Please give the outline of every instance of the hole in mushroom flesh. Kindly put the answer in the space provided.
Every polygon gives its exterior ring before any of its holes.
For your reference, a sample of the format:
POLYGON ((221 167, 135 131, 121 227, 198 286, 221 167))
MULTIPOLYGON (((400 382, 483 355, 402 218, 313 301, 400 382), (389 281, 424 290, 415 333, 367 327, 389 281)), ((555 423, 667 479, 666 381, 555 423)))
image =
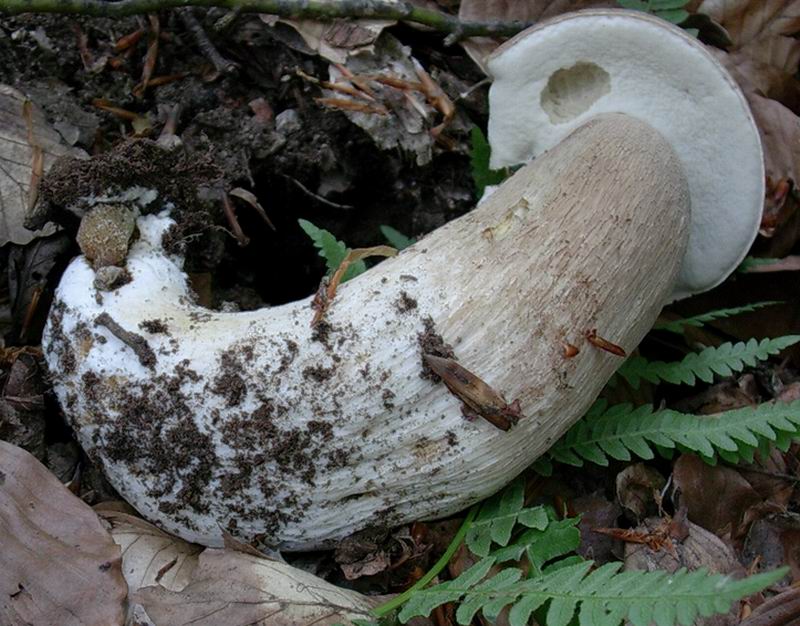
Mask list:
POLYGON ((581 61, 568 68, 560 69, 551 74, 541 94, 540 100, 541 106, 553 124, 559 124, 568 122, 589 110, 598 100, 611 91, 611 84, 610 75, 601 67, 594 63, 581 61))

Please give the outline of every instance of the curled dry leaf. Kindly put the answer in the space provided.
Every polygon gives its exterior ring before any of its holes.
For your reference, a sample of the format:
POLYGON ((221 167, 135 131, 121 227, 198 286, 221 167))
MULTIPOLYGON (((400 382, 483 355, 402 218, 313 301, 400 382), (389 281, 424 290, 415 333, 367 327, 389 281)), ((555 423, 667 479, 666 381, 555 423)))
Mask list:
POLYGON ((637 463, 627 467, 617 475, 616 480, 617 499, 622 507, 633 515, 636 520, 642 519, 649 513, 655 513, 657 499, 666 482, 664 478, 657 470, 642 463, 637 463))
POLYGON ((122 512, 103 508, 99 505, 94 511, 109 523, 111 536, 122 551, 122 570, 130 592, 153 585, 173 591, 180 591, 188 585, 197 563, 197 559, 202 547, 189 543, 165 533, 153 525, 135 516, 122 512))
POLYGON ((0 623, 10 626, 26 624, 57 624, 61 626, 104 626, 121 625, 124 620, 124 606, 127 590, 122 574, 120 552, 91 508, 69 492, 46 468, 27 452, 0 440, 0 535, 3 539, 0 554, 0 623))
POLYGON ((299 626, 308 625, 323 626, 350 622, 358 619, 367 621, 372 619, 370 611, 375 604, 372 600, 356 592, 338 588, 308 573, 280 562, 240 552, 218 549, 207 549, 201 553, 188 585, 182 591, 171 591, 161 586, 152 586, 140 589, 131 596, 132 602, 140 604, 155 624, 214 626, 221 624, 268 624, 272 626, 299 626))
POLYGON ((38 182, 56 157, 66 153, 70 150, 63 142, 57 131, 47 123, 41 110, 20 92, 8 85, 0 85, 0 247, 7 243, 26 244, 38 236, 52 233, 55 228, 49 227, 37 232, 29 231, 22 226, 31 201, 35 199, 38 182))

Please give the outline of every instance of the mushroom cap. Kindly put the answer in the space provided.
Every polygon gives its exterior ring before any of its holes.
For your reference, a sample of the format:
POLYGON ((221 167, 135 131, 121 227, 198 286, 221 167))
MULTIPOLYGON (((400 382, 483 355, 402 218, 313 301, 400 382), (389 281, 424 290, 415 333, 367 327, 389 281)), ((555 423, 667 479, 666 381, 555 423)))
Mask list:
POLYGON ((732 77, 702 44, 679 28, 645 13, 612 9, 582 11, 563 15, 526 30, 499 47, 487 62, 494 81, 490 91, 489 138, 492 150, 491 165, 496 168, 522 163, 553 147, 590 117, 609 112, 625 113, 646 122, 666 138, 680 158, 688 180, 692 207, 692 221, 689 244, 672 298, 677 299, 711 289, 732 273, 747 253, 759 230, 765 189, 763 156, 758 130, 745 99, 732 77))

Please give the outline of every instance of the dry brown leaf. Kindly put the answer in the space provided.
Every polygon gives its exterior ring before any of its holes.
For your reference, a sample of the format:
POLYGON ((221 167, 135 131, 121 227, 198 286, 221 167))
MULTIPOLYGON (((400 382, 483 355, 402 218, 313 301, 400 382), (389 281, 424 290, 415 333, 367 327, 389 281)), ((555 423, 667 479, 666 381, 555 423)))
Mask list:
POLYGON ((627 467, 617 475, 616 480, 617 499, 621 506, 632 514, 636 520, 642 519, 649 513, 656 513, 656 499, 666 483, 665 479, 657 470, 642 463, 637 463, 627 467))
POLYGON ((153 585, 158 585, 172 591, 180 591, 188 585, 197 563, 198 556, 203 548, 167 534, 151 524, 133 515, 96 506, 95 511, 110 524, 110 532, 113 539, 122 551, 122 570, 130 592, 153 585))
POLYGON ((424 94, 411 88, 419 79, 414 59, 411 55, 411 50, 390 34, 385 32, 375 44, 372 52, 350 56, 344 64, 333 64, 329 66, 329 79, 326 83, 358 87, 365 96, 354 98, 337 89, 323 89, 324 99, 320 100, 343 110, 348 119, 368 133, 378 147, 385 151, 399 148, 414 156, 418 165, 425 165, 431 161, 435 138, 431 132, 438 122, 440 113, 424 94), (406 84, 410 88, 402 89, 398 84, 406 84))
MULTIPOLYGON (((662 570, 673 572, 682 567, 691 570, 705 568, 713 573, 726 574, 741 578, 745 573, 744 569, 738 561, 731 547, 714 534, 694 524, 687 522, 687 533, 681 540, 672 542, 674 549, 653 551, 645 545, 629 543, 625 546, 624 571, 637 570, 651 571, 662 570)), ((695 622, 698 626, 734 626, 738 624, 738 606, 734 606, 729 613, 700 619, 695 622)), ((649 518, 636 531, 648 533, 655 532, 664 521, 659 518, 649 518)))
POLYGON ((62 626, 111 626, 124 623, 124 606, 127 590, 122 573, 120 551, 91 508, 69 492, 46 468, 27 452, 0 440, 0 535, 2 542, 0 553, 0 623, 8 626, 36 624, 50 624, 62 626))
MULTIPOLYGON (((752 112, 761 136, 765 162, 765 172, 773 187, 783 180, 800 181, 800 120, 797 115, 774 97, 800 105, 800 82, 791 74, 752 61, 741 53, 728 55, 716 50, 716 55, 734 77, 744 93, 752 112)), ((774 229, 778 222, 783 221, 779 215, 786 199, 786 193, 775 193, 775 189, 768 189, 762 229, 774 229)), ((793 73, 798 66, 795 58, 793 73)))
POLYGON ((594 532, 593 528, 602 528, 613 527, 617 525, 622 511, 618 504, 608 499, 601 492, 580 497, 571 501, 570 512, 580 516, 579 530, 582 537, 577 552, 584 558, 595 561, 598 565, 613 561, 618 560, 621 553, 620 543, 613 538, 603 534, 594 532))
POLYGON ((776 37, 791 36, 800 30, 800 0, 705 0, 699 7, 698 12, 705 14, 724 27, 730 36, 734 49, 741 49, 747 46, 764 42, 776 37))
POLYGON ((786 565, 791 569, 783 581, 797 580, 800 573, 800 529, 797 522, 796 516, 790 515, 777 515, 756 521, 750 528, 744 544, 740 560, 751 567, 756 564, 761 571, 773 570, 786 565))
POLYGON ((217 626, 221 624, 268 624, 272 626, 325 626, 357 619, 372 620, 370 610, 376 604, 372 599, 352 591, 338 588, 308 573, 283 563, 242 553, 217 549, 206 549, 200 555, 190 583, 180 592, 153 586, 141 589, 132 595, 132 602, 141 605, 155 624, 206 626, 217 626))
MULTIPOLYGON (((496 22, 516 21, 527 22, 538 22, 566 12, 589 8, 619 8, 618 2, 611 0, 462 0, 459 11, 459 19, 463 21, 496 22)), ((500 40, 484 37, 475 37, 462 42, 462 45, 473 60, 486 72, 486 60, 490 53, 500 44, 500 40)))
POLYGON ((688 509, 689 519, 700 526, 718 534, 730 533, 734 536, 738 535, 745 516, 751 509, 761 503, 762 499, 745 478, 733 468, 721 466, 709 466, 698 457, 690 454, 684 454, 676 461, 673 472, 673 480, 676 487, 681 493, 681 505, 688 509))
POLYGON ((34 232, 23 228, 23 220, 35 195, 36 187, 42 175, 57 157, 69 151, 57 131, 47 123, 41 110, 20 92, 6 85, 0 85, 0 246, 10 242, 23 245, 37 237, 55 232, 53 226, 34 232))
POLYGON ((741 622, 741 626, 794 626, 800 621, 800 589, 794 588, 789 588, 758 606, 748 618, 741 622))
POLYGON ((277 23, 283 23, 294 29, 301 37, 310 50, 331 62, 344 64, 351 55, 372 51, 375 43, 384 29, 395 24, 395 21, 362 19, 358 20, 349 20, 339 19, 328 22, 323 22, 312 20, 298 20, 282 19, 267 15, 261 15, 261 20, 272 26, 277 23))
POLYGON ((789 181, 800 182, 800 121, 793 111, 800 110, 800 83, 796 77, 800 56, 800 42, 794 36, 800 29, 800 0, 705 0, 699 8, 699 12, 706 14, 726 29, 732 42, 729 54, 714 50, 716 55, 732 74, 744 92, 760 130, 765 156, 765 167, 769 185, 762 226, 762 235, 772 236, 777 228, 791 215, 795 205, 786 203, 789 181))

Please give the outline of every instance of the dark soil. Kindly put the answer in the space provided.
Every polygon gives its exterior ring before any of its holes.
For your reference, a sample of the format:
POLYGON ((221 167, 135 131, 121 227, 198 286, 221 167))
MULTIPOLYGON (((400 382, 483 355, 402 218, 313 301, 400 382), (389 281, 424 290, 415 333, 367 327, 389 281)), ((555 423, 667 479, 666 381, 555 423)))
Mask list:
MULTIPOLYGON (((320 89, 297 76, 296 69, 326 80, 328 62, 294 51, 280 41, 287 36, 253 17, 242 18, 225 36, 213 35, 213 22, 221 13, 211 10, 203 23, 222 55, 240 65, 237 73, 208 81, 210 66, 173 12, 160 15, 161 38, 155 76, 189 73, 181 80, 150 88, 139 98, 131 92, 141 77, 147 46, 146 33, 127 53, 114 52, 115 41, 149 24, 143 17, 112 20, 46 16, 26 16, 0 19, 0 81, 27 93, 76 146, 101 157, 82 163, 66 159, 45 178, 38 222, 54 218, 73 232, 82 213, 77 198, 136 184, 154 188, 176 205, 181 227, 171 234, 175 245, 188 245, 189 271, 210 276, 209 305, 233 300, 244 310, 294 300, 312 293, 323 272, 323 263, 296 221, 304 217, 354 247, 384 243, 378 227, 385 223, 412 237, 420 235, 467 211, 474 201, 465 137, 453 131, 450 146, 437 148, 432 162, 420 168, 411 155, 379 150, 369 135, 337 111, 316 104, 320 89), (237 218, 250 245, 240 246, 223 214, 221 194, 237 186, 253 191, 276 228, 273 232, 247 203, 234 200, 237 218), (152 126, 135 139, 130 123, 92 105, 98 98, 152 121, 152 126), (172 111, 183 150, 169 152, 158 149, 154 142, 172 111), (289 110, 299 123, 278 131, 274 118, 289 110), (82 37, 86 42, 84 53, 93 64, 87 69, 78 44, 82 37)), ((444 89, 476 83, 482 76, 458 49, 443 49, 439 38, 404 29, 394 29, 430 72, 440 72, 444 89)), ((463 113, 481 124, 483 89, 464 102, 463 113)))
MULTIPOLYGON (((80 220, 90 207, 85 198, 120 193, 135 185, 159 192, 142 212, 158 212, 168 201, 179 224, 167 233, 165 244, 183 255, 200 302, 212 308, 231 305, 244 310, 295 300, 315 292, 325 271, 324 262, 296 220, 306 218, 354 248, 386 243, 378 228, 385 224, 415 238, 471 209, 474 199, 465 124, 453 125, 427 165, 418 166, 414 154, 383 150, 342 112, 317 104, 321 89, 298 76, 298 71, 327 80, 328 62, 285 45, 295 34, 287 27, 271 28, 254 16, 242 17, 223 35, 212 28, 221 11, 195 12, 222 55, 239 65, 235 74, 217 76, 175 12, 160 13, 159 53, 152 77, 184 74, 183 78, 135 94, 146 60, 151 22, 146 16, 113 20, 31 15, 0 19, 0 82, 16 87, 38 105, 67 142, 93 158, 64 158, 52 166, 39 189, 40 202, 27 221, 31 229, 55 220, 64 232, 28 244, 0 249, 0 263, 9 268, 9 282, 3 281, 0 302, 9 302, 4 345, 38 345, 54 289, 69 259, 79 253, 74 239, 80 220), (227 215, 223 200, 237 186, 252 193, 264 209, 274 229, 244 200, 230 198, 240 233, 227 215), (130 119, 97 107, 98 102, 150 121, 136 133, 130 119), (167 150, 158 138, 169 124, 179 141, 178 149, 167 150), (115 50, 115 44, 140 29, 144 35, 126 51, 115 50)), ((154 379, 147 389, 118 390, 118 404, 129 430, 139 433, 136 445, 110 434, 103 444, 111 458, 149 472, 164 472, 164 481, 151 496, 167 492, 179 481, 186 486, 175 501, 162 503, 170 515, 179 516, 187 509, 203 511, 213 453, 206 436, 195 428, 180 389, 181 381, 198 377, 189 368, 178 368, 172 376, 154 379), (161 427, 159 417, 165 409, 179 418, 171 427, 161 427), (180 458, 175 471, 158 466, 160 458, 180 458)), ((59 475, 82 477, 74 486, 88 503, 118 498, 92 462, 81 453, 49 390, 50 382, 33 355, 17 361, 36 385, 36 403, 23 429, 20 415, 2 415, 3 437, 29 448, 59 475)), ((313 485, 316 463, 339 468, 348 462, 350 446, 325 446, 325 457, 314 451, 333 436, 329 423, 312 421, 307 430, 284 430, 276 424, 285 409, 266 397, 260 410, 223 430, 223 439, 276 459, 282 471, 297 474, 313 485)), ((483 77, 457 46, 445 50, 439 36, 397 26, 391 30, 453 98, 483 77)), ((146 320, 138 329, 122 330, 110 318, 96 321, 115 333, 146 367, 158 358, 147 342, 154 335, 169 333, 165 319, 146 320)), ((238 372, 248 355, 243 350, 221 356, 221 375, 208 387, 233 408, 249 390, 238 372)), ((235 494, 252 482, 253 469, 263 458, 244 454, 219 487, 224 494, 235 494)), ((485 89, 479 89, 457 105, 463 120, 485 125, 485 89)), ((332 352, 346 335, 323 320, 315 327, 313 339, 332 352)), ((236 534, 236 515, 258 514, 276 529, 288 521, 279 510, 232 511, 227 530, 236 534)), ((431 327, 420 340, 421 350, 449 357, 453 353, 431 327)), ((90 403, 110 391, 89 374, 83 378, 81 391, 90 403)), ((304 375, 312 384, 329 378, 337 365, 308 367, 304 375)), ((416 313, 417 301, 404 292, 395 304, 400 314, 416 313)), ((288 341, 276 375, 290 366, 298 352, 298 346, 288 341)), ((75 355, 67 348, 59 356, 59 373, 74 371, 75 355)), ((425 567, 430 555, 422 551, 409 565, 425 567)), ((267 496, 278 487, 264 479, 257 487, 267 496)), ((393 407, 394 392, 381 389, 384 406, 393 407)), ((93 327, 79 330, 95 341, 104 339, 93 327)), ((54 336, 62 332, 57 309, 52 316, 54 336)), ((386 579, 379 584, 384 593, 397 584, 386 579)), ((400 568, 393 577, 405 576, 408 568, 400 568)), ((4 364, 0 382, 10 375, 4 364)))

